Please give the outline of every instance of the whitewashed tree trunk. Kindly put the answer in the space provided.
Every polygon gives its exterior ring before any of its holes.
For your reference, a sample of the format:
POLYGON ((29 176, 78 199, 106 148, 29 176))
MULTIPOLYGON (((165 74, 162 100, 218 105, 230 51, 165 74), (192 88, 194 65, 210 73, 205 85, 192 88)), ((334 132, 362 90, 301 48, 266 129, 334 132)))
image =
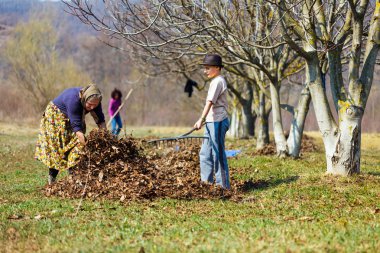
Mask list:
POLYGON ((326 154, 327 168, 327 173, 343 175, 348 175, 360 172, 360 165, 361 131, 361 122, 363 114, 363 110, 361 108, 349 105, 348 106, 344 106, 340 109, 339 116, 340 121, 339 128, 335 141, 334 149, 333 153, 326 154))
POLYGON ((289 155, 295 158, 298 158, 300 154, 304 125, 309 108, 311 97, 309 89, 306 85, 302 90, 299 102, 296 110, 294 110, 293 117, 287 142, 288 149, 289 155))
POLYGON ((338 132, 338 127, 335 122, 331 113, 326 94, 324 89, 322 85, 321 72, 318 59, 316 52, 311 59, 307 61, 306 74, 306 81, 309 86, 316 116, 318 125, 321 133, 325 148, 326 156, 326 161, 331 161, 336 149, 336 145, 338 132))
POLYGON ((350 104, 347 102, 339 102, 338 105, 340 109, 338 114, 339 118, 339 125, 336 124, 332 116, 325 92, 322 86, 322 81, 320 77, 320 69, 316 61, 308 62, 307 71, 307 77, 310 81, 310 89, 314 106, 318 124, 321 131, 325 149, 327 169, 327 173, 339 175, 347 175, 360 172, 360 146, 361 142, 360 138, 361 134, 361 121, 363 114, 363 110, 360 108, 350 104))
POLYGON ((240 126, 234 126, 240 131, 234 131, 234 136, 241 138, 248 138, 254 136, 255 128, 255 124, 256 114, 252 111, 253 95, 253 89, 252 84, 248 82, 244 82, 243 91, 238 90, 232 85, 227 86, 234 96, 234 107, 239 108, 239 112, 233 110, 233 114, 239 115, 238 121, 240 126))
POLYGON ((230 124, 230 128, 228 132, 228 135, 233 138, 239 138, 241 135, 241 115, 240 110, 236 105, 232 107, 231 120, 230 124))
POLYGON ((324 144, 326 157, 327 173, 339 175, 348 175, 360 172, 361 122, 372 85, 374 69, 380 45, 380 0, 376 1, 374 12, 371 20, 367 19, 368 1, 344 1, 332 4, 340 4, 342 12, 332 12, 333 8, 324 7, 332 2, 305 0, 297 11, 285 12, 289 7, 285 1, 279 1, 279 17, 282 17, 281 22, 283 35, 289 45, 306 60, 306 78, 309 86, 317 120, 324 144), (338 113, 338 123, 333 118, 321 77, 321 67, 327 59, 330 82, 335 107, 338 113), (349 40, 350 45, 346 48, 350 50, 348 74, 348 85, 344 85, 342 62, 344 55, 344 48, 349 40), (335 24, 331 22, 338 16, 344 17, 344 23, 335 24), (320 51, 327 51, 327 58, 321 57, 320 51), (364 36, 366 26, 370 27, 368 33, 364 36), (294 40, 295 36, 297 41, 302 41, 302 47, 294 40), (301 9, 303 15, 298 15, 301 9), (288 33, 291 28, 293 34, 288 33), (367 49, 362 50, 365 44, 367 49))
POLYGON ((280 107, 280 103, 279 90, 275 85, 271 84, 270 85, 270 90, 272 106, 272 111, 273 129, 274 137, 276 145, 277 155, 281 157, 283 157, 287 155, 288 154, 287 145, 286 139, 284 134, 282 120, 280 107))

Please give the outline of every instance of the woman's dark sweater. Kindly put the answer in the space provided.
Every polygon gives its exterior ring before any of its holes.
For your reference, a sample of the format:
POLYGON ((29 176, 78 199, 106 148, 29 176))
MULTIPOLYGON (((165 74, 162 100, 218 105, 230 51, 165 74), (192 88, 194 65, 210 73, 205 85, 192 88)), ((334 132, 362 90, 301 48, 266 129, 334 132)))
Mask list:
MULTIPOLYGON (((66 115, 69 118, 71 126, 74 132, 83 131, 82 121, 83 113, 83 107, 79 97, 79 93, 82 87, 76 87, 70 88, 65 90, 57 97, 52 101, 54 105, 56 105, 62 113, 66 115)), ((96 123, 99 124, 105 122, 104 115, 102 111, 101 102, 97 107, 92 110, 96 115, 98 119, 96 123)))

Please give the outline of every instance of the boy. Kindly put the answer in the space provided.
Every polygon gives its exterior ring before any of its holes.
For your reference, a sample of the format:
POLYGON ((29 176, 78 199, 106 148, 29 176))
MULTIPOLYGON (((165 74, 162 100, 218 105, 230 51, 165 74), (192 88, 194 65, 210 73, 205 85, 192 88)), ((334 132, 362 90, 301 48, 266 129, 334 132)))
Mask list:
POLYGON ((198 131, 205 122, 205 137, 209 137, 203 143, 201 148, 200 155, 201 179, 203 181, 213 183, 213 171, 215 171, 216 184, 226 189, 230 189, 229 174, 228 166, 225 151, 225 135, 229 128, 229 123, 227 111, 228 107, 227 98, 227 82, 221 74, 222 64, 222 59, 219 55, 214 54, 210 55, 206 55, 202 64, 204 67, 204 72, 211 81, 204 109, 200 119, 196 122, 194 126, 198 131))

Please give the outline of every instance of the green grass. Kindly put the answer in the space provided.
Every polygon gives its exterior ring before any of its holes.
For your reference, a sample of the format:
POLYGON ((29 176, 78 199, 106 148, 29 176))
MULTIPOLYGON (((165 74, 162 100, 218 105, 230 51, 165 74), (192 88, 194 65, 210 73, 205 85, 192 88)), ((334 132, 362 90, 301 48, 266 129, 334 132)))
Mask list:
MULTIPOLYGON (((47 171, 41 163, 32 160, 37 130, 31 127, 0 124, 0 252, 28 252, 32 251, 51 252, 137 252, 142 248, 147 252, 310 252, 378 252, 380 248, 380 134, 363 135, 362 175, 347 178, 324 175, 324 156, 322 152, 305 154, 301 159, 297 160, 263 156, 251 157, 242 154, 236 159, 228 160, 232 171, 239 171, 239 178, 251 178, 262 183, 254 190, 247 194, 245 202, 239 203, 219 200, 201 201, 197 200, 189 201, 165 199, 148 202, 133 202, 123 206, 117 201, 92 201, 84 200, 77 215, 76 210, 79 204, 79 200, 48 198, 44 196, 42 190, 45 183, 47 171)), ((136 136, 178 134, 186 128, 153 130, 146 129, 135 129, 136 136)), ((247 151, 252 147, 253 140, 235 141, 229 140, 229 144, 247 151)))

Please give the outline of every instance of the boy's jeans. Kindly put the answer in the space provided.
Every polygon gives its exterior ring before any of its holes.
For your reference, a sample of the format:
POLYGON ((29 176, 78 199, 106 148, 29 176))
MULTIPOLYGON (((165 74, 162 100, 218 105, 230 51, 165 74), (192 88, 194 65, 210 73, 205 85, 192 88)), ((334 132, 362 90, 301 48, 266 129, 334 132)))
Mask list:
POLYGON ((120 133, 122 126, 122 121, 120 115, 121 114, 118 114, 112 119, 111 124, 111 130, 112 134, 117 135, 120 133))
POLYGON ((216 184, 222 186, 223 188, 230 189, 229 172, 227 160, 225 152, 225 144, 224 146, 226 132, 228 131, 229 127, 229 122, 228 118, 227 118, 220 122, 210 122, 206 123, 205 128, 205 137, 209 138, 204 140, 201 148, 200 155, 201 180, 213 183, 213 172, 215 172, 216 184))

